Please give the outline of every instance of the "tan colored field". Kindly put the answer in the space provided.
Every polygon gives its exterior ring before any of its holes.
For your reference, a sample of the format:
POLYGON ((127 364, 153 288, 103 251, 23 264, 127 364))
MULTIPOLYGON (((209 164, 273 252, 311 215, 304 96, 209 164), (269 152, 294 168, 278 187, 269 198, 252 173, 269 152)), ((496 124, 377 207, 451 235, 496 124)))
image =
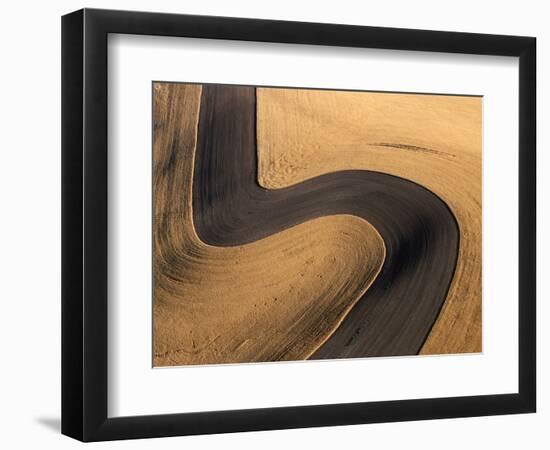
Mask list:
POLYGON ((348 169, 366 169, 396 175, 416 182, 431 190, 447 203, 457 218, 460 230, 460 246, 456 272, 443 309, 422 350, 422 354, 474 352, 481 352, 481 112, 482 98, 445 96, 368 93, 348 93, 325 91, 262 88, 257 90, 259 181, 264 187, 274 189, 284 187, 324 173, 348 169))
MULTIPOLYGON (((154 187, 155 191, 154 218, 154 366, 275 360, 293 360, 306 358, 323 343, 375 278, 384 260, 385 251, 383 242, 376 230, 363 219, 347 215, 332 216, 314 220, 250 244, 234 247, 217 247, 206 245, 198 239, 193 226, 191 188, 201 86, 166 84, 155 84, 154 121, 155 129, 154 150, 154 187)), ((265 158, 276 154, 277 142, 262 154, 263 181, 270 180, 265 158)), ((263 129, 262 139, 268 139, 269 130, 263 129)), ((294 182, 290 175, 286 180, 294 182)))

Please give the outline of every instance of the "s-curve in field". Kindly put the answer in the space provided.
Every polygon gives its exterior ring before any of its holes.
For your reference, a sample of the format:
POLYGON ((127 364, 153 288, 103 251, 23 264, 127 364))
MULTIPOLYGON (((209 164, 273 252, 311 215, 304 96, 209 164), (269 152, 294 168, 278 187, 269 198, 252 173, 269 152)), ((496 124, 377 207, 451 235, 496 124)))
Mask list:
POLYGON ((481 268, 480 264, 481 214, 481 99, 474 97, 371 93, 158 82, 153 84, 153 207, 154 277, 153 308, 154 366, 209 364, 469 352, 481 350, 481 268))

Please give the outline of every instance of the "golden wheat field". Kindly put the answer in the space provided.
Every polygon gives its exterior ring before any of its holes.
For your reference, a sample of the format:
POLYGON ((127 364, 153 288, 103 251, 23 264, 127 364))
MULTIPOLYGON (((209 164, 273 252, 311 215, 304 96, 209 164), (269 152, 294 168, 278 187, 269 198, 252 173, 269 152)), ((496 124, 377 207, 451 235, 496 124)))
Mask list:
POLYGON ((154 286, 153 299, 154 366, 210 364, 422 354, 481 352, 481 98, 471 97, 164 83, 153 84, 153 199, 154 286))

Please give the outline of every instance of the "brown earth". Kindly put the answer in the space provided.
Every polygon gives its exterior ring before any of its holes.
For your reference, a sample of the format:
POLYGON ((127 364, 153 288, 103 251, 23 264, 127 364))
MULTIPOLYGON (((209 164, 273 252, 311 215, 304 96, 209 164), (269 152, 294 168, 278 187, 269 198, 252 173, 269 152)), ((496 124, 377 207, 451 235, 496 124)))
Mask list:
POLYGON ((477 352, 481 351, 481 123, 482 99, 477 97, 345 92, 262 88, 257 91, 259 183, 269 189, 282 188, 322 174, 349 169, 365 169, 396 175, 416 182, 429 189, 445 201, 456 216, 460 230, 460 245, 456 271, 443 309, 421 351, 425 354, 477 352))
POLYGON ((193 225, 192 192, 193 167, 201 86, 155 83, 154 88, 154 292, 153 317, 155 366, 305 359, 315 351, 331 334, 375 278, 384 260, 385 251, 383 242, 376 230, 363 219, 348 215, 339 215, 316 219, 249 244, 232 247, 216 247, 205 244, 198 239, 193 225))

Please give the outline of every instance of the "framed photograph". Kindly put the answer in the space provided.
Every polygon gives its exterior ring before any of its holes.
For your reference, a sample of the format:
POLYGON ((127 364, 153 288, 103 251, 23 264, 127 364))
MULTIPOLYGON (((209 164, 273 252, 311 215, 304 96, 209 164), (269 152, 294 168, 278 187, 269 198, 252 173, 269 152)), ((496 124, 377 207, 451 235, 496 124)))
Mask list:
POLYGON ((84 9, 62 17, 62 288, 62 433, 83 441, 94 441, 535 412, 536 399, 535 300, 536 38, 311 23, 84 9))

